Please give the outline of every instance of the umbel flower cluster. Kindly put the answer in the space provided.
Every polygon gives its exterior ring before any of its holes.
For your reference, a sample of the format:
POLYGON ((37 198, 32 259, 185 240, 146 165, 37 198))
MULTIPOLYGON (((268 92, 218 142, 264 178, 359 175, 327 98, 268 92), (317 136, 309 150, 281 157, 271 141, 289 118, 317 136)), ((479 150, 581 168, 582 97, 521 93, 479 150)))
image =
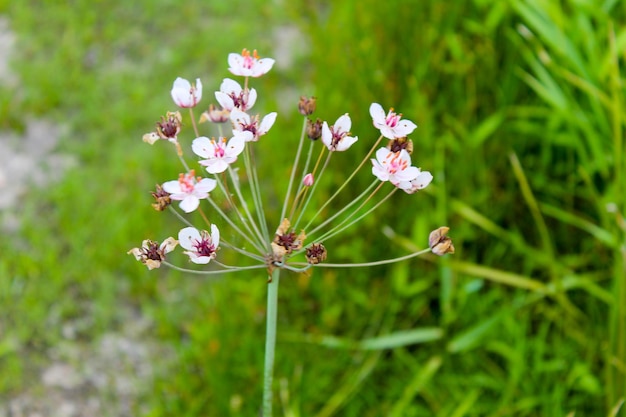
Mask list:
MULTIPOLYGON (((369 110, 373 125, 380 132, 369 151, 333 195, 321 204, 313 195, 332 159, 345 166, 355 160, 354 156, 345 157, 359 138, 351 133, 352 122, 348 114, 341 115, 332 123, 310 118, 316 109, 316 98, 301 97, 297 107, 304 118, 300 141, 293 140, 294 160, 278 225, 271 235, 263 207, 264 193, 256 170, 255 155, 272 150, 264 144, 277 118, 276 111, 262 116, 252 110, 258 99, 257 91, 249 86, 250 80, 262 76, 272 69, 275 60, 245 50, 240 54, 233 53, 228 56, 229 72, 243 78, 243 85, 231 78, 225 78, 214 95, 217 105, 211 104, 196 118, 193 111, 203 99, 203 86, 199 77, 194 83, 180 77, 174 81, 171 91, 172 100, 180 109, 188 109, 193 135, 189 152, 183 150, 189 144, 182 141, 180 135, 185 125, 180 110, 167 112, 156 124, 155 130, 142 136, 146 143, 168 142, 173 145, 183 169, 177 178, 166 180, 156 186, 153 206, 157 211, 170 210, 184 223, 176 238, 169 237, 160 242, 148 240, 128 252, 150 269, 157 268, 164 264, 182 270, 166 261, 166 255, 180 245, 193 264, 215 264, 206 274, 217 274, 264 267, 271 274, 276 268, 304 271, 314 266, 350 266, 350 264, 327 264, 328 253, 323 243, 360 220, 381 205, 398 190, 412 194, 427 187, 433 178, 430 172, 420 170, 412 160, 413 144, 408 137, 418 126, 392 109, 386 112, 379 103, 371 103, 369 110), (373 177, 371 185, 354 197, 347 206, 329 215, 328 206, 341 192, 351 190, 347 185, 361 169, 369 166, 373 177), (219 249, 229 249, 252 260, 244 265, 228 265, 218 260, 219 249), (186 214, 198 211, 203 221, 201 228, 191 224, 186 214), (200 134, 200 124, 213 125, 216 135, 200 134), (230 241, 220 234, 220 228, 227 228, 230 241)), ((437 235, 430 238, 430 248, 438 255, 454 252, 454 248, 446 234, 448 228, 440 228, 437 235)), ((372 265, 407 259, 418 254, 412 254, 405 257, 373 262, 372 265)))

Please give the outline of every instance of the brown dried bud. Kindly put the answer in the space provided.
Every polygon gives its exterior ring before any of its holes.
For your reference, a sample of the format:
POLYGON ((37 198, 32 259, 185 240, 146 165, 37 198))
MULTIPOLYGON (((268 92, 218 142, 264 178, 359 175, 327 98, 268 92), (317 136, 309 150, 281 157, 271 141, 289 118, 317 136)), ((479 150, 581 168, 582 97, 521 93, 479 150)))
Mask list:
POLYGON ((310 247, 306 249, 306 258, 309 264, 318 264, 326 260, 327 256, 327 251, 322 243, 313 243, 310 247))
POLYGON ((299 112, 304 116, 306 116, 310 115, 315 112, 316 108, 316 97, 312 97, 308 98, 301 95, 298 105, 299 112))
POLYGON ((452 241, 447 235, 450 227, 440 227, 430 233, 429 238, 429 245, 433 253, 439 256, 442 256, 448 253, 454 254, 455 250, 452 241))
POLYGON ((217 108, 214 104, 210 104, 208 111, 203 112, 200 118, 200 123, 205 123, 203 122, 209 121, 215 123, 224 123, 230 120, 230 111, 226 109, 221 108, 217 108))
POLYGON ((157 183, 155 192, 151 192, 151 195, 155 198, 156 202, 152 204, 153 208, 158 211, 164 211, 171 203, 170 194, 163 190, 162 186, 157 183))
POLYGON ((307 123, 306 132, 308 137, 312 140, 316 140, 320 138, 322 133, 322 129, 323 121, 318 118, 315 122, 313 122, 309 119, 307 119, 307 123))
POLYGON ((401 138, 397 138, 390 141, 387 146, 388 149, 393 152, 400 152, 404 148, 409 154, 413 154, 413 144, 412 140, 411 140, 406 137, 401 138))

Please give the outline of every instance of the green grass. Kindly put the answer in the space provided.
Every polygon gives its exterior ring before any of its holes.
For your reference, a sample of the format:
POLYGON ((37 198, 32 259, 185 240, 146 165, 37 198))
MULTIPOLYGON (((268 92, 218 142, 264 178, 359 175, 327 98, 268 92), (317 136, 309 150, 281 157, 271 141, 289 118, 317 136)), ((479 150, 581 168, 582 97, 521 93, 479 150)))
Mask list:
MULTIPOLYGON (((334 260, 368 261, 424 248, 430 230, 448 224, 457 254, 362 270, 316 270, 311 277, 288 274, 280 281, 275 414, 289 416, 625 416, 619 404, 626 396, 626 278, 624 65, 626 46, 626 5, 616 1, 549 1, 397 2, 190 2, 160 2, 73 2, 72 8, 29 0, 2 5, 19 40, 13 64, 22 84, 2 89, 3 128, 21 130, 26 116, 44 117, 69 126, 59 150, 77 155, 80 164, 52 188, 31 190, 19 208, 23 227, 0 242, 0 403, 30 388, 54 347, 65 343, 62 325, 83 318, 90 324, 80 329, 76 343, 88 343, 124 326, 128 307, 153 321, 148 334, 171 353, 158 363, 154 385, 143 387, 137 415, 255 415, 261 403, 265 296, 265 274, 229 276, 216 282, 162 269, 150 272, 124 253, 145 238, 161 240, 179 230, 175 218, 149 208, 151 187, 178 174, 178 163, 167 146, 147 146, 140 138, 166 110, 174 110, 168 91, 175 76, 203 79, 206 105, 227 71, 226 54, 248 47, 272 57, 275 27, 295 24, 310 40, 309 50, 298 51, 293 68, 277 69, 254 83, 263 113, 283 107, 276 90, 318 96, 318 116, 331 122, 348 111, 360 140, 354 152, 365 152, 376 137, 367 110, 372 100, 393 107, 420 126, 414 134, 414 163, 435 174, 434 184, 418 196, 394 195, 393 202, 340 238, 326 243, 334 260)), ((281 183, 300 129, 294 103, 292 111, 279 110, 279 120, 263 145, 271 148, 272 156, 260 162, 265 185, 281 183)), ((354 187, 366 187, 372 177, 362 174, 354 187)), ((267 196, 282 201, 283 188, 267 196)), ((344 173, 328 175, 338 186, 344 173)), ((319 193, 331 196, 333 183, 319 193)), ((351 200, 348 194, 332 208, 351 200)))

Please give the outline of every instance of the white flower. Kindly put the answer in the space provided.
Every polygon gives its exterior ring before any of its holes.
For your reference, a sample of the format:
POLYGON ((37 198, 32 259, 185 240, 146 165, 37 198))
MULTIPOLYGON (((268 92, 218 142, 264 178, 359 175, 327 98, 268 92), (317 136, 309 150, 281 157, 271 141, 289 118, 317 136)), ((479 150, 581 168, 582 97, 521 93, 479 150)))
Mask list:
POLYGON ((195 107, 202 97, 202 84, 199 78, 196 79, 196 84, 192 85, 188 80, 179 77, 174 81, 171 93, 172 98, 176 105, 182 108, 190 108, 195 107))
POLYGON ((404 190, 412 188, 411 181, 417 178, 420 173, 419 168, 411 166, 411 161, 409 153, 404 149, 398 152, 392 152, 386 148, 379 148, 376 153, 376 159, 371 159, 373 165, 372 172, 376 177, 382 181, 389 181, 395 186, 404 190))
POLYGON ((350 137, 351 120, 348 114, 346 114, 339 117, 334 125, 330 127, 328 126, 327 122, 323 122, 322 129, 322 135, 321 137, 322 141, 330 151, 345 151, 358 140, 358 137, 350 137))
POLYGON ((403 190, 409 194, 412 194, 424 188, 430 184, 433 178, 432 174, 427 171, 420 171, 416 178, 410 181, 412 187, 403 190))
POLYGON ((236 136, 226 142, 226 138, 222 137, 216 140, 205 137, 198 137, 192 143, 192 149, 195 154, 205 159, 198 161, 201 165, 206 166, 207 171, 212 174, 221 173, 225 171, 229 165, 233 163, 237 160, 237 156, 243 151, 245 144, 245 138, 236 136))
POLYGON ((226 78, 223 81, 220 87, 220 91, 215 92, 216 101, 226 110, 231 111, 236 108, 244 112, 252 108, 256 101, 257 95, 256 90, 252 88, 246 91, 242 89, 241 85, 232 79, 226 78))
POLYGON ((274 63, 274 59, 268 58, 260 59, 255 49, 252 55, 250 53, 247 49, 244 49, 241 54, 231 53, 228 57, 229 71, 235 75, 244 76, 259 77, 270 71, 274 63))
POLYGON ((180 174, 179 179, 163 183, 162 189, 171 194, 169 199, 181 201, 180 208, 187 213, 194 211, 199 205, 199 200, 207 198, 209 194, 216 186, 217 182, 213 179, 206 178, 202 179, 196 179, 194 169, 186 174, 180 174))
POLYGON ((246 142, 253 141, 258 141, 260 136, 265 135, 273 125, 277 116, 277 112, 272 112, 265 116, 259 124, 259 115, 252 117, 246 113, 234 108, 231 113, 231 120, 233 124, 233 136, 240 136, 244 137, 246 142))
POLYGON ((389 139, 393 139, 405 137, 414 131, 417 126, 412 121, 401 119, 401 115, 396 114, 391 108, 387 115, 386 115, 381 105, 377 103, 372 103, 369 110, 372 118, 374 126, 380 130, 383 136, 389 139))
POLYGON ((186 249, 185 254, 189 256, 192 262, 198 264, 208 264, 210 260, 215 258, 219 244, 220 236, 219 230, 216 225, 212 224, 211 227, 211 235, 206 231, 200 231, 193 227, 187 227, 180 230, 178 236, 180 246, 186 249))

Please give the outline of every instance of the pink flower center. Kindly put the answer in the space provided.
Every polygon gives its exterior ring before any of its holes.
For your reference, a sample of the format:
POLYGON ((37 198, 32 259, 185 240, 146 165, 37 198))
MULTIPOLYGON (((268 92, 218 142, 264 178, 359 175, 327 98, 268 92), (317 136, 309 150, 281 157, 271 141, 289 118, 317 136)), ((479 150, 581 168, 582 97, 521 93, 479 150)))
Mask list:
POLYGON ((259 58, 259 57, 256 50, 253 51, 252 57, 250 53, 247 49, 243 49, 242 54, 243 60, 243 64, 244 68, 248 69, 252 69, 253 67, 256 63, 259 58))
POLYGON ((336 148, 336 147, 339 143, 347 134, 347 132, 344 132, 340 130, 335 130, 335 126, 331 126, 330 130, 331 130, 332 135, 331 146, 336 148))
POLYGON ((207 233, 203 231, 200 240, 196 240, 193 244, 193 246, 198 254, 198 255, 211 257, 215 252, 215 246, 213 245, 211 237, 207 233))
POLYGON ((195 180, 194 176, 196 171, 192 170, 187 174, 180 174, 178 179, 180 186, 182 192, 188 194, 193 193, 195 186, 195 180))
POLYGON ((225 155, 225 141, 222 137, 220 141, 213 141, 214 147, 214 157, 217 158, 223 158, 225 155))
POLYGON ((396 127, 401 118, 401 115, 397 115, 391 108, 385 120, 386 125, 391 128, 392 128, 396 127))
POLYGON ((400 171, 404 171, 406 168, 407 170, 408 162, 399 158, 400 154, 399 152, 397 153, 389 153, 386 158, 387 160, 387 169, 390 174, 394 174, 400 171))

